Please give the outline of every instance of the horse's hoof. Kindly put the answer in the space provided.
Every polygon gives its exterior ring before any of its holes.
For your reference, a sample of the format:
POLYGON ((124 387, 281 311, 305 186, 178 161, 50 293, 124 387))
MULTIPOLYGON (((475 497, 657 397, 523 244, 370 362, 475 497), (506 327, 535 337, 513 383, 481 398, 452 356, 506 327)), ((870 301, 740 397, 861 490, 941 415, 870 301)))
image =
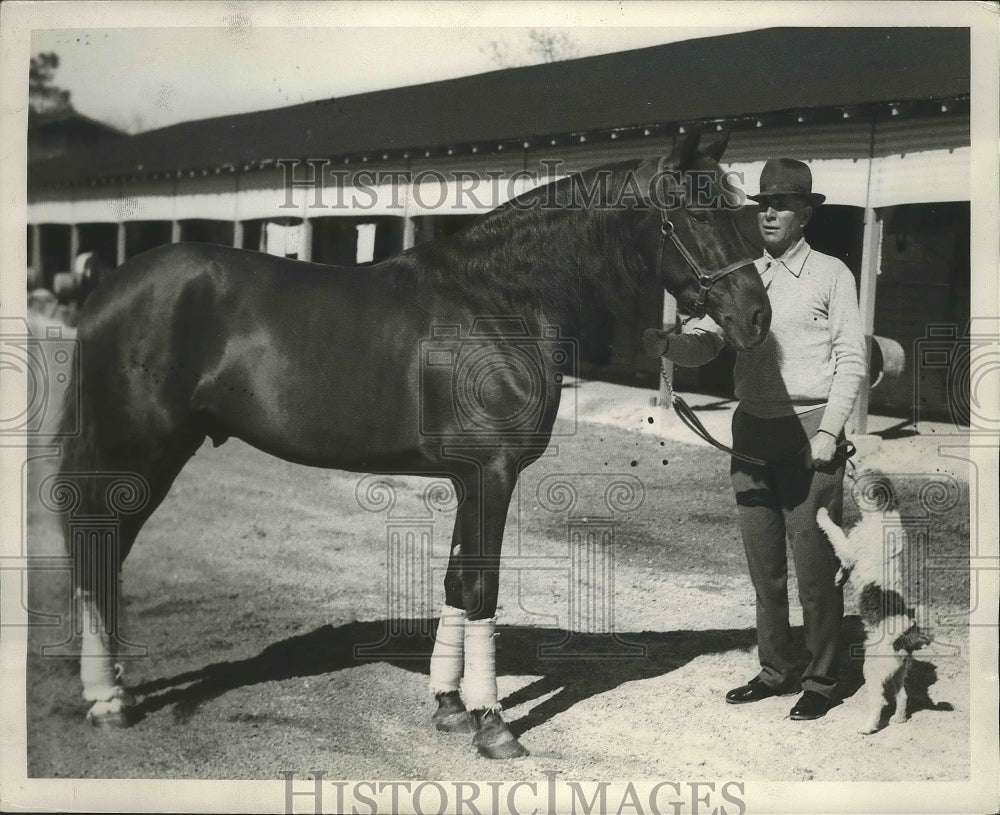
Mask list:
POLYGON ((86 717, 88 723, 92 726, 103 729, 115 729, 128 727, 132 724, 131 709, 135 702, 134 697, 123 687, 119 685, 111 699, 95 702, 88 711, 86 717))
POLYGON ((473 744, 481 756, 492 759, 508 759, 521 757, 529 755, 529 751, 523 747, 510 731, 499 712, 494 710, 476 711, 472 714, 477 726, 476 733, 473 739, 473 744))
POLYGON ((471 733, 475 731, 475 727, 472 716, 466 708, 457 690, 437 695, 438 708, 432 716, 432 721, 438 731, 450 733, 471 733))
POLYGON ((90 725, 102 729, 116 729, 129 727, 130 723, 127 707, 122 700, 117 698, 109 701, 98 702, 93 705, 87 713, 86 719, 90 725))

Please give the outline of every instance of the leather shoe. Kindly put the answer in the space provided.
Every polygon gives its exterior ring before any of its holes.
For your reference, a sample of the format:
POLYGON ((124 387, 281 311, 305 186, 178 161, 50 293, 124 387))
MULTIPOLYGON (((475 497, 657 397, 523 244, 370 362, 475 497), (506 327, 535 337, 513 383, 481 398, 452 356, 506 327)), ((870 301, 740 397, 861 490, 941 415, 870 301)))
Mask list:
POLYGON ((746 684, 732 690, 727 693, 725 698, 727 703, 734 704, 743 704, 761 700, 778 695, 782 692, 766 684, 759 677, 755 677, 746 684))
POLYGON ((832 699, 817 692, 806 690, 790 712, 790 719, 795 720, 811 720, 823 717, 835 704, 832 699))

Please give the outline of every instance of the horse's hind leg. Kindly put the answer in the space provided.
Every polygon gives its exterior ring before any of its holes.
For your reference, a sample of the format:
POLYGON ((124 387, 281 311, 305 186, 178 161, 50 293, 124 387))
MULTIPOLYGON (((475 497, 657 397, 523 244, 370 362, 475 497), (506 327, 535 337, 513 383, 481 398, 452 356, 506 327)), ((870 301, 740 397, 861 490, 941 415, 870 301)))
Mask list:
POLYGON ((73 562, 74 624, 80 639, 80 672, 84 699, 93 703, 86 717, 93 725, 119 727, 128 725, 131 699, 122 682, 122 671, 117 659, 144 653, 124 640, 120 577, 122 565, 143 525, 165 497, 174 478, 202 441, 196 432, 177 434, 140 452, 133 447, 125 454, 103 451, 90 440, 70 440, 59 478, 76 499, 65 513, 66 544, 73 562))

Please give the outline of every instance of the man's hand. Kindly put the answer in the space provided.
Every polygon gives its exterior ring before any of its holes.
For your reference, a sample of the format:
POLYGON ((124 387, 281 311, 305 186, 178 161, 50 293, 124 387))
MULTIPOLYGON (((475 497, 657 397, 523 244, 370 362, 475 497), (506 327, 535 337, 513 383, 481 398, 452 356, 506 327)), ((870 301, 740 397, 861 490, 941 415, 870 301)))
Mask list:
POLYGON ((661 357, 668 349, 670 332, 664 330, 651 328, 645 330, 642 337, 644 350, 646 355, 652 357, 661 357))
POLYGON ((810 443, 811 451, 811 455, 813 466, 821 466, 830 463, 836 454, 837 444, 835 437, 828 433, 819 430, 812 438, 810 443))

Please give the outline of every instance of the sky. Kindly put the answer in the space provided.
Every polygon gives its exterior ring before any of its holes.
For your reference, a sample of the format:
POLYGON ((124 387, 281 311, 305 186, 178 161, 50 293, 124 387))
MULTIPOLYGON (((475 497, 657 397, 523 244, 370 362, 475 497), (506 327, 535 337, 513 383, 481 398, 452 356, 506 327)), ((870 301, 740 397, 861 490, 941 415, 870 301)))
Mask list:
MULTIPOLYGON (((32 35, 31 54, 54 51, 61 59, 53 82, 71 93, 71 102, 79 112, 131 132, 157 128, 177 122, 292 105, 303 102, 478 73, 542 60, 531 48, 530 27, 264 27, 240 24, 238 17, 228 25, 193 28, 106 28, 35 30, 32 35), (498 50, 505 61, 496 60, 498 50)), ((561 40, 561 52, 581 57, 748 29, 744 27, 591 26, 537 26, 561 40)))

